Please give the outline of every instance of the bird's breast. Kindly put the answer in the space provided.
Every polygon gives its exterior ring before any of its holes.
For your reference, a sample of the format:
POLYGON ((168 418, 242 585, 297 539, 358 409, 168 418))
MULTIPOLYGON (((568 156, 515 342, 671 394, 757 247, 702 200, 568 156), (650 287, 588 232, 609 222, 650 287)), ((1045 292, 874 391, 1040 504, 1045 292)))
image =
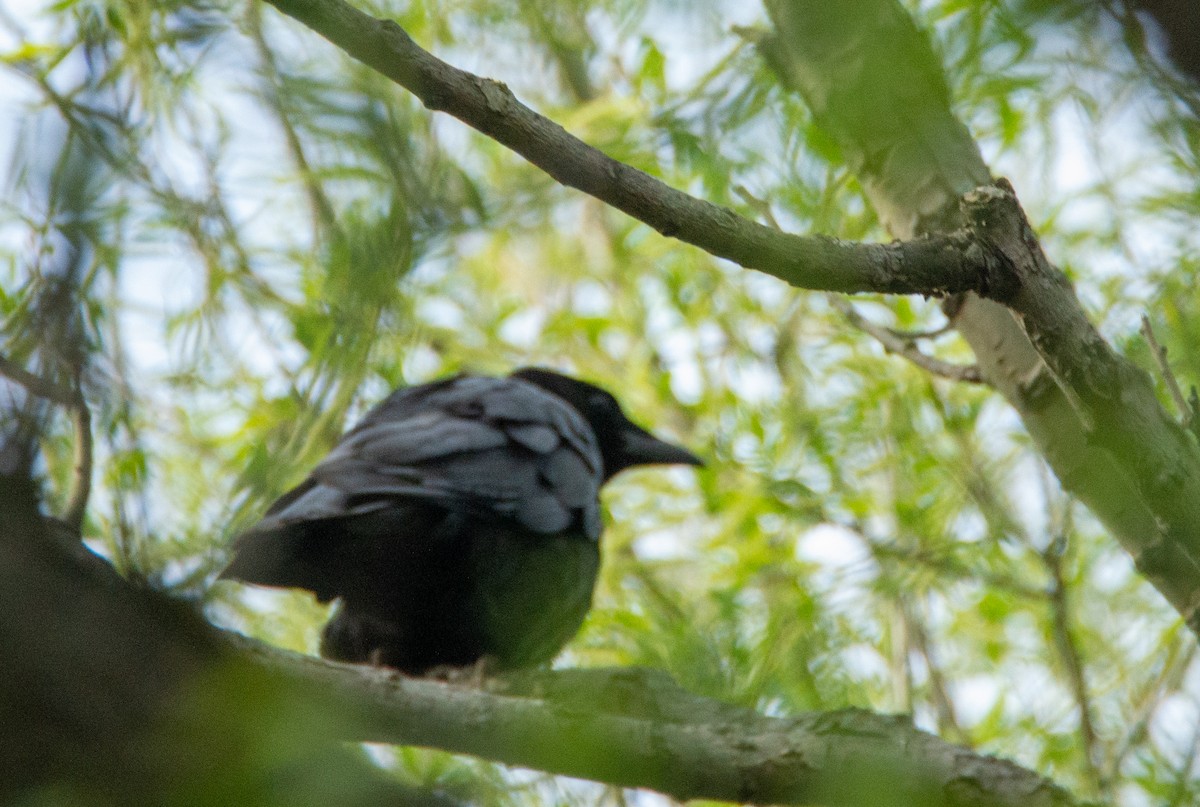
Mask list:
POLYGON ((548 660, 577 632, 590 606, 599 567, 599 546, 595 540, 576 532, 550 536, 535 536, 507 530, 485 530, 472 539, 469 566, 473 590, 471 598, 491 650, 506 666, 522 666, 548 660))

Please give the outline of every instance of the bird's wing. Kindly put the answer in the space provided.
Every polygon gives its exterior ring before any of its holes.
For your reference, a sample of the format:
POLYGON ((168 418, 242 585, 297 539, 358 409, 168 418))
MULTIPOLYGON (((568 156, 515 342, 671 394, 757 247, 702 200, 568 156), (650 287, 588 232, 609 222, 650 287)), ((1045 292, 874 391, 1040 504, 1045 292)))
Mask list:
POLYGON ((444 382, 401 390, 378 405, 319 464, 305 483, 275 504, 254 531, 266 531, 301 522, 341 518, 375 512, 403 501, 421 501, 474 516, 512 519, 535 533, 552 534, 566 530, 578 519, 590 537, 598 537, 600 525, 597 498, 602 476, 600 453, 592 429, 576 411, 562 400, 519 379, 461 376, 444 382))

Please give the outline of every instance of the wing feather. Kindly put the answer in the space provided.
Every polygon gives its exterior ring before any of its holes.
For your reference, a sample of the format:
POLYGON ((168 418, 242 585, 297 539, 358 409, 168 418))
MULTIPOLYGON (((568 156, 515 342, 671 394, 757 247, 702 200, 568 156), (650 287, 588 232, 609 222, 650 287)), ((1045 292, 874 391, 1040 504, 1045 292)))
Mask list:
POLYGON ((472 515, 510 517, 537 534, 561 533, 577 523, 594 540, 599 534, 598 492, 602 482, 600 453, 593 432, 581 415, 563 400, 521 379, 460 376, 455 379, 398 391, 379 404, 317 466, 302 487, 285 495, 253 531, 271 530, 299 522, 341 518, 373 512, 404 500, 422 501, 472 515))

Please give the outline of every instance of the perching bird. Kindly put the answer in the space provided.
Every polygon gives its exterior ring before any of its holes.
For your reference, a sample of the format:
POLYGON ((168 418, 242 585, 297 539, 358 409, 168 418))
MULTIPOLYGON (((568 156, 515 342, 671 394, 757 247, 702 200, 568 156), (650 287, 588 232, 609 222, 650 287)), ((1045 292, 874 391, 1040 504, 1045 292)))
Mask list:
POLYGON ((273 504, 262 521, 236 540, 234 558, 220 577, 262 585, 306 588, 324 602, 340 597, 342 603, 322 633, 321 655, 343 661, 377 663, 417 675, 438 667, 487 663, 495 669, 531 666, 551 659, 579 628, 590 604, 598 569, 601 521, 598 491, 607 480, 631 465, 702 462, 690 452, 658 439, 628 420, 611 394, 595 386, 545 369, 524 368, 505 378, 463 375, 396 391, 368 413, 301 484, 273 504))

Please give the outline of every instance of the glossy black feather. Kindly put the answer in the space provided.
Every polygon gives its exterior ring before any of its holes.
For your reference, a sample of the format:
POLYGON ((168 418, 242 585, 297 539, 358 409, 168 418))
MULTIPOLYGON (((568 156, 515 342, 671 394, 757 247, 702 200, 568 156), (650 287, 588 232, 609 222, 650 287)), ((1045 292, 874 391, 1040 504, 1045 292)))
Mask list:
POLYGON ((698 461, 684 450, 656 439, 626 419, 611 395, 591 385, 546 370, 524 369, 506 378, 464 375, 395 392, 367 414, 297 488, 282 496, 255 527, 237 539, 234 558, 221 577, 252 583, 307 588, 323 601, 341 598, 340 608, 323 632, 322 654, 341 660, 381 662, 412 673, 435 666, 470 664, 487 655, 502 667, 529 666, 550 659, 577 630, 589 606, 599 564, 599 488, 612 475, 631 464, 698 461))

